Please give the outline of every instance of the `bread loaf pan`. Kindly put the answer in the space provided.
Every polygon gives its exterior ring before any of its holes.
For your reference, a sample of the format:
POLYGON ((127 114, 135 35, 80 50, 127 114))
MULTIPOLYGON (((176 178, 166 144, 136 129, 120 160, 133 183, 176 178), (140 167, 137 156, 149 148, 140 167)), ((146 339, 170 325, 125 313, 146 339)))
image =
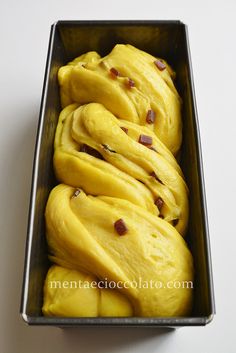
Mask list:
POLYGON ((21 308, 21 315, 26 322, 31 325, 50 325, 62 327, 73 326, 132 326, 171 327, 205 325, 211 321, 215 312, 208 226, 199 132, 196 104, 195 100, 187 30, 187 26, 179 21, 59 21, 52 25, 51 29, 39 120, 34 160, 31 195, 29 214, 21 308), (195 270, 194 297, 193 311, 190 317, 164 317, 142 318, 138 317, 124 318, 76 318, 44 317, 41 310, 43 301, 43 287, 46 274, 50 264, 47 258, 47 246, 45 234, 45 226, 44 211, 48 196, 51 190, 57 183, 54 176, 52 159, 53 155, 53 144, 55 131, 59 114, 61 110, 57 74, 59 67, 81 54, 91 50, 98 51, 101 56, 106 54, 118 43, 129 43, 156 56, 166 59, 172 66, 177 74, 177 88, 183 100, 182 118, 183 122, 183 142, 181 150, 181 164, 190 192, 190 218, 187 237, 187 241, 194 257, 195 270))

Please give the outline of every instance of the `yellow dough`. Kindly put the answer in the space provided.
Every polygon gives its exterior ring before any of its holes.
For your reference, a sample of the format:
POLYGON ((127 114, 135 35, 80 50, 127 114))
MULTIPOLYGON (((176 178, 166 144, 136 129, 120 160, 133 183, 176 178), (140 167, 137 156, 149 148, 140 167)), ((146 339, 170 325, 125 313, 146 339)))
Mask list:
POLYGON ((132 316, 151 317, 189 316, 192 310, 194 273, 192 256, 183 238, 186 234, 189 214, 188 188, 180 167, 175 158, 181 147, 182 135, 181 107, 182 102, 173 82, 175 73, 166 62, 128 44, 118 44, 103 58, 95 51, 86 52, 58 70, 58 78, 62 107, 55 135, 53 163, 55 175, 59 183, 50 193, 45 211, 46 233, 49 250, 49 259, 53 264, 49 269, 44 284, 44 300, 42 309, 44 316, 81 317, 128 317, 132 316), (51 283, 83 283, 80 287, 56 287, 51 283), (99 281, 106 281, 108 288, 98 288, 99 281))
POLYGON ((57 128, 55 140, 54 169, 58 180, 75 187, 82 187, 87 193, 95 195, 104 195, 117 197, 126 199, 142 207, 146 208, 152 213, 158 215, 158 210, 154 203, 154 198, 151 193, 144 185, 112 165, 104 161, 85 153, 80 152, 80 144, 73 139, 71 135, 71 129, 73 113, 77 105, 70 105, 61 112, 57 128))
POLYGON ((76 317, 90 317, 105 316, 127 317, 133 315, 133 311, 132 306, 126 297, 122 294, 119 291, 107 288, 98 288, 99 281, 95 276, 87 274, 83 272, 69 269, 54 265, 49 268, 44 287, 44 302, 42 310, 45 316, 76 317))
POLYGON ((179 316, 188 315, 191 309, 192 291, 190 287, 183 286, 179 288, 169 287, 168 283, 185 283, 193 280, 193 272, 192 257, 183 239, 175 229, 170 224, 128 201, 117 198, 102 196, 93 197, 66 185, 60 184, 51 191, 46 208, 46 218, 47 238, 52 261, 57 264, 69 268, 90 273, 98 278, 117 282, 128 283, 141 281, 148 283, 149 287, 138 286, 137 288, 130 286, 120 289, 131 303, 134 310, 134 314, 138 316, 179 316), (127 226, 127 233, 121 236, 117 232, 113 223, 122 218, 127 226), (162 288, 156 288, 156 283, 162 284, 162 288), (154 288, 149 284, 155 282, 154 288))
POLYGON ((166 67, 163 71, 159 70, 155 64, 156 58, 130 45, 118 44, 113 49, 108 55, 102 58, 95 52, 90 52, 77 58, 67 65, 60 68, 58 75, 60 87, 62 108, 74 102, 82 104, 93 102, 101 103, 112 113, 118 118, 130 121, 154 131, 159 138, 170 150, 175 155, 180 147, 182 138, 181 109, 181 100, 176 90, 172 80, 174 74, 171 68, 165 63, 166 67), (156 113, 156 118, 154 124, 148 124, 146 121, 147 111, 152 110, 156 113), (119 75, 114 77, 109 70, 114 69, 118 71, 119 75), (135 85, 130 87, 129 82, 130 78, 135 85))
POLYGON ((188 220, 188 189, 182 177, 182 173, 174 157, 155 135, 155 134, 146 128, 127 121, 118 119, 101 104, 91 103, 79 107, 75 104, 69 106, 62 111, 59 119, 55 141, 54 167, 58 180, 75 187, 80 187, 89 194, 111 196, 125 199, 148 210, 156 216, 160 213, 154 202, 160 197, 163 201, 161 213, 165 220, 169 222, 177 220, 176 229, 184 236, 188 220), (99 153, 105 160, 100 159, 80 151, 82 145, 89 146, 99 153), (153 150, 138 142, 140 135, 150 136, 153 142, 152 146, 153 150), (122 131, 121 127, 126 128, 126 132, 122 131))

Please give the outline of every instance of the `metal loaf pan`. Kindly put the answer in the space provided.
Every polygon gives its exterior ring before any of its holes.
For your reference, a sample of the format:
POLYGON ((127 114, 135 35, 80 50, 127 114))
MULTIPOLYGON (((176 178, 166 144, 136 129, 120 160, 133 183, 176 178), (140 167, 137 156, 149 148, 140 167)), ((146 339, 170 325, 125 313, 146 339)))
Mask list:
POLYGON ((25 261, 25 266, 22 295, 21 312, 23 318, 29 325, 78 326, 133 326, 170 327, 204 325, 212 320, 214 313, 214 299, 206 205, 201 154, 199 131, 188 40, 187 27, 179 21, 59 21, 52 25, 51 29, 40 113, 34 161, 25 261), (154 55, 165 58, 173 67, 177 74, 176 84, 183 101, 183 142, 181 152, 181 164, 190 192, 190 219, 187 238, 188 243, 194 257, 195 271, 194 305, 191 317, 115 318, 49 318, 42 315, 43 286, 46 273, 49 266, 45 233, 44 209, 50 191, 56 183, 52 164, 54 136, 60 109, 59 89, 57 79, 58 68, 82 53, 92 50, 98 51, 102 55, 106 54, 118 43, 129 43, 154 55))

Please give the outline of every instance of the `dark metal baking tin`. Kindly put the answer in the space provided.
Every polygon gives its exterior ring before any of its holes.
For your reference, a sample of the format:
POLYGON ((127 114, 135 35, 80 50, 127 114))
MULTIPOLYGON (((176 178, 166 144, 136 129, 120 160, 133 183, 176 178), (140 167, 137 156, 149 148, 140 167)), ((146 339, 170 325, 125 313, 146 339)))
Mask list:
POLYGON ((179 21, 60 21, 52 25, 51 29, 39 121, 34 161, 28 229, 26 248, 24 276, 22 295, 21 313, 24 320, 30 325, 81 326, 133 326, 170 327, 204 325, 211 321, 215 311, 208 226, 199 131, 188 40, 187 27, 179 21), (53 171, 52 159, 53 155, 53 141, 59 113, 61 109, 60 104, 57 74, 59 67, 75 57, 90 50, 96 50, 102 55, 106 54, 118 43, 129 43, 154 55, 165 58, 173 67, 177 73, 177 79, 176 83, 183 100, 183 142, 181 152, 181 163, 190 191, 190 218, 187 239, 194 258, 195 268, 194 301, 193 311, 191 317, 118 318, 74 318, 44 317, 41 310, 43 299, 43 287, 45 276, 50 265, 47 258, 47 246, 45 236, 45 229, 44 212, 47 199, 50 191, 56 183, 53 171))

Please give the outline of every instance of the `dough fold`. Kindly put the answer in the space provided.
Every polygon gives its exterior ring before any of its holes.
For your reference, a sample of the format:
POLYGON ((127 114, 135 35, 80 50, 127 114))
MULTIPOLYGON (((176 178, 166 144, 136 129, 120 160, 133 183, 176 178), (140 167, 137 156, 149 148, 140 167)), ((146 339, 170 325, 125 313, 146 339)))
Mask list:
POLYGON ((130 285, 126 288, 119 289, 131 303, 136 316, 180 316, 189 314, 191 308, 192 294, 192 289, 186 286, 193 278, 193 270, 192 257, 183 239, 173 226, 128 201, 116 198, 104 196, 93 197, 66 185, 60 184, 52 190, 47 203, 46 212, 47 238, 52 261, 61 266, 87 272, 100 279, 123 283, 136 283, 134 287, 130 285), (128 231, 124 236, 118 235, 113 223, 122 218, 127 226, 128 231), (174 288, 175 283, 179 284, 182 288, 174 288), (161 288, 156 287, 161 284, 161 288))
POLYGON ((133 315, 133 311, 132 306, 126 297, 117 290, 106 288, 101 288, 102 283, 96 277, 77 270, 72 270, 56 265, 52 265, 48 271, 44 286, 44 304, 42 310, 45 316, 76 317, 95 317, 99 316, 104 317, 110 316, 121 317, 128 317, 133 315))
POLYGON ((185 234, 188 220, 188 190, 182 175, 181 170, 173 156, 161 141, 148 129, 131 122, 118 119, 101 104, 91 103, 79 107, 75 104, 69 106, 62 111, 59 119, 55 141, 54 167, 57 179, 66 184, 76 187, 80 187, 87 193, 94 195, 102 195, 123 198, 148 210, 155 215, 161 215, 167 221, 175 224, 177 230, 183 235, 185 234), (138 142, 141 135, 152 137, 152 146, 146 146, 138 142), (160 197, 162 201, 162 206, 158 208, 155 203, 160 197), (86 153, 83 146, 89 146, 86 153))
POLYGON ((180 147, 182 138, 181 107, 181 101, 173 82, 174 72, 167 63, 162 60, 166 66, 166 70, 160 71, 155 64, 156 58, 130 45, 117 44, 109 54, 102 58, 95 52, 90 52, 77 58, 67 65, 60 68, 58 76, 59 80, 62 106, 63 107, 76 102, 82 104, 94 102, 103 104, 106 108, 118 118, 130 121, 146 127, 154 132, 173 154, 177 153, 180 147), (146 118, 148 110, 154 110, 156 117, 154 124, 148 124, 146 118), (114 68, 118 73, 118 75, 112 75, 110 70, 114 68), (130 87, 129 83, 131 79, 135 86, 130 87))

